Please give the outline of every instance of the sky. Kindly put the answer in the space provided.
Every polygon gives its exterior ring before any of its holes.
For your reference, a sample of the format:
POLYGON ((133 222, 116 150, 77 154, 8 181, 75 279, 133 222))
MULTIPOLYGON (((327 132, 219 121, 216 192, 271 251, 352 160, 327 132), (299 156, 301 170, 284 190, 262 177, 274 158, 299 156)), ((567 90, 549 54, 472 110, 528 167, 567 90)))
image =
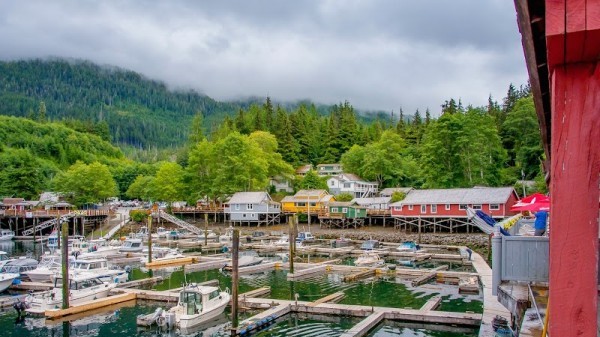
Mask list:
POLYGON ((401 107, 406 113, 429 108, 434 116, 440 113, 440 104, 451 98, 461 99, 463 104, 486 105, 490 93, 498 102, 505 96, 510 82, 518 86, 527 82, 527 74, 513 1, 503 0, 268 0, 146 1, 0 0, 0 60, 58 57, 90 60, 98 64, 115 66, 136 71, 152 79, 164 81, 173 89, 194 89, 218 100, 269 96, 276 101, 311 100, 318 103, 331 104, 347 101, 360 110, 398 111, 401 107))

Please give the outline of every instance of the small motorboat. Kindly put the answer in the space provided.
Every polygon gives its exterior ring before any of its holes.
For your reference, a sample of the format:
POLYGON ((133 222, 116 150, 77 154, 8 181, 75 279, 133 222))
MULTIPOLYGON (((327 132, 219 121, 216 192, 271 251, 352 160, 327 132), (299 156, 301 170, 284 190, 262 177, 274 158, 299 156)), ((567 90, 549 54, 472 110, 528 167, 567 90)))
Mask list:
MULTIPOLYGON (((263 262, 264 258, 259 256, 256 252, 257 251, 241 251, 240 253, 239 251, 238 266, 239 268, 251 266, 260 264, 263 262)), ((222 268, 227 271, 231 271, 232 269, 232 264, 233 263, 229 262, 222 268)))
POLYGON ((57 230, 53 230, 49 236, 48 239, 47 244, 46 244, 48 248, 53 249, 57 249, 58 247, 59 241, 58 232, 57 230))
POLYGON ((377 253, 371 251, 367 251, 360 255, 354 262, 355 266, 366 267, 382 266, 385 262, 377 253))
POLYGON ((148 228, 145 226, 141 226, 143 227, 140 227, 139 231, 133 235, 135 238, 139 238, 142 239, 147 238, 149 233, 148 232, 148 228))
POLYGON ((282 235, 281 238, 274 243, 277 246, 289 246, 289 235, 282 235))
POLYGON ((11 273, 18 274, 22 276, 26 277, 26 273, 33 270, 37 268, 38 264, 37 260, 23 256, 16 259, 9 260, 0 270, 0 273, 11 273))
POLYGON ((170 231, 167 230, 163 227, 159 227, 156 232, 157 233, 152 234, 152 237, 157 239, 166 238, 170 231))
POLYGON ((364 242, 363 243, 360 248, 362 250, 371 250, 380 248, 380 244, 379 241, 375 240, 368 240, 364 242))
POLYGON ((119 250, 119 252, 124 253, 131 253, 133 252, 138 253, 143 251, 143 243, 142 239, 136 238, 126 238, 119 250))
POLYGON ((349 240, 343 237, 341 237, 333 241, 332 242, 332 247, 335 248, 347 247, 352 245, 351 240, 349 240))
POLYGON ((6 290, 13 282, 16 279, 20 276, 18 273, 0 273, 0 292, 2 292, 6 290))
POLYGON ((402 243, 395 249, 401 252, 415 252, 419 249, 417 244, 413 241, 406 241, 402 243))
MULTIPOLYGON (((70 276, 69 283, 69 301, 70 305, 74 305, 89 301, 107 297, 110 291, 118 285, 115 283, 107 282, 103 282, 95 275, 87 273, 82 273, 76 275, 70 276)), ((27 296, 26 301, 28 308, 26 311, 33 314, 42 314, 47 310, 58 310, 62 305, 62 278, 57 276, 54 280, 54 287, 52 290, 39 293, 32 293, 27 296)))
POLYGON ((2 229, 1 231, 0 229, 0 241, 9 241, 13 239, 15 235, 15 232, 11 230, 6 229, 2 229))
POLYGON ((103 258, 97 258, 99 259, 87 260, 77 260, 73 261, 73 265, 70 269, 70 271, 74 276, 83 273, 88 273, 93 275, 101 281, 106 282, 123 283, 128 281, 128 272, 115 266, 109 267, 107 259, 103 258))
MULTIPOLYGON (((47 251, 40 259, 38 266, 34 269, 30 271, 24 272, 24 276, 28 277, 32 282, 52 282, 53 278, 61 272, 61 268, 62 264, 61 255, 57 254, 49 254, 47 251)), ((72 261, 74 260, 74 256, 69 256, 69 260, 72 261)))
POLYGON ((179 294, 178 304, 174 307, 166 311, 159 308, 153 313, 146 315, 141 315, 137 317, 137 324, 141 326, 148 326, 157 325, 161 327, 165 327, 170 330, 175 328, 186 329, 194 327, 220 316, 224 311, 230 300, 231 296, 228 290, 222 291, 216 287, 204 286, 200 286, 196 284, 185 285, 179 294))
MULTIPOLYGON (((217 239, 217 235, 211 230, 206 231, 208 233, 206 236, 206 240, 213 241, 214 241, 217 239)), ((198 237, 198 241, 199 241, 203 242, 205 239, 205 231, 203 231, 202 232, 198 237)))
POLYGON ((296 238, 296 242, 313 241, 315 238, 312 234, 311 232, 299 232, 296 238))

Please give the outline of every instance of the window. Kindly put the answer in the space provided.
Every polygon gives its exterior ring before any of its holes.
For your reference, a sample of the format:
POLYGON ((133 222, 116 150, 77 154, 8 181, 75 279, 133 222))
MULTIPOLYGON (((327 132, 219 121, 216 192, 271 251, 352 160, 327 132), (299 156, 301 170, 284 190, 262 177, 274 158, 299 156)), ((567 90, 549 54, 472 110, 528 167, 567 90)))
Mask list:
POLYGON ((306 205, 306 203, 304 202, 299 202, 295 205, 298 207, 305 207, 306 205))
POLYGON ((336 207, 332 207, 331 210, 332 213, 337 213, 338 212, 338 208, 336 207))
POLYGON ((422 214, 426 213, 427 205, 421 205, 421 212, 422 214))
POLYGON ((490 204, 489 207, 490 210, 498 210, 500 209, 500 205, 498 204, 490 204))
POLYGON ((251 204, 247 204, 247 210, 253 210, 253 206, 255 205, 251 204))
POLYGON ((431 213, 437 213, 437 206, 436 204, 432 204, 431 207, 431 213))
POLYGON ((351 188, 351 183, 344 183, 343 187, 346 188, 351 188))
POLYGON ((413 205, 408 205, 408 210, 412 211, 413 209, 413 205))
POLYGON ((465 204, 460 204, 459 206, 459 210, 465 210, 467 209, 467 205, 465 204))
POLYGON ((348 212, 348 208, 344 208, 346 207, 342 208, 342 213, 347 213, 348 212))
POLYGON ((217 290, 214 291, 209 294, 209 300, 211 300, 219 296, 219 291, 217 290))
POLYGON ((394 210, 397 211, 399 211, 403 208, 400 206, 394 206, 394 210))
POLYGON ((235 210, 240 210, 240 205, 239 204, 235 204, 235 210))
POLYGON ((482 209, 482 205, 480 204, 476 205, 474 204, 472 208, 475 210, 480 210, 482 209))
POLYGON ((310 202, 309 205, 310 203, 310 207, 316 207, 316 202, 310 202))
POLYGON ((246 217, 246 213, 243 213, 242 216, 244 219, 246 217))
POLYGON ((445 210, 447 210, 447 211, 451 209, 451 205, 449 204, 445 204, 445 210))
POLYGON ((333 180, 330 182, 330 186, 333 186, 331 187, 335 186, 335 182, 333 180))

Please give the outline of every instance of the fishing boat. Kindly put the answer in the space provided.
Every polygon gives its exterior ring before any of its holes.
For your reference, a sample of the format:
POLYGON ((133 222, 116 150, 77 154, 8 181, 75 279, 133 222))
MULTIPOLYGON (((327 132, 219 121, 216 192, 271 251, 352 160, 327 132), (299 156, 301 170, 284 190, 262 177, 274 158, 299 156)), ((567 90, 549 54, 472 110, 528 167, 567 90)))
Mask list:
MULTIPOLYGON (((24 276, 28 277, 32 282, 52 282, 53 277, 59 273, 60 273, 62 264, 61 255, 57 254, 49 254, 48 252, 42 256, 38 265, 35 269, 25 272, 24 276)), ((68 259, 72 260, 75 258, 71 255, 68 259)))
POLYGON ((158 227, 156 233, 152 234, 152 237, 157 239, 166 238, 169 232, 168 230, 167 230, 163 227, 158 227))
POLYGON ((104 258, 98 258, 100 259, 88 260, 75 260, 70 270, 71 273, 75 276, 81 273, 88 273, 96 276, 100 281, 105 282, 123 283, 128 281, 128 274, 126 270, 108 266, 108 261, 104 258))
POLYGON ((37 260, 23 256, 16 259, 12 259, 5 263, 3 267, 0 269, 0 273, 13 273, 18 274, 21 276, 26 276, 26 273, 37 268, 38 262, 37 260))
POLYGON ((1 231, 0 229, 0 241, 9 241, 13 239, 15 235, 15 232, 11 230, 6 229, 2 229, 1 231))
POLYGON ((406 241, 402 243, 396 248, 397 251, 404 252, 414 252, 418 250, 418 245, 413 241, 406 241))
MULTIPOLYGON (((115 283, 103 282, 95 275, 87 273, 83 273, 69 277, 69 301, 70 305, 76 305, 85 302, 107 297, 110 291, 118 285, 115 283)), ((62 278, 58 277, 54 279, 54 287, 52 290, 39 293, 32 293, 27 296, 26 301, 28 308, 26 311, 33 314, 42 314, 47 310, 56 310, 60 308, 62 304, 62 278)))
POLYGON ((142 239, 136 238, 126 238, 119 250, 119 252, 124 253, 134 253, 132 252, 138 253, 143 251, 143 243, 142 239))
POLYGON ((196 284, 191 284, 184 287, 179 294, 178 304, 166 312, 159 308, 154 313, 147 315, 141 315, 137 317, 137 325, 146 326, 156 325, 170 329, 177 327, 181 329, 188 329, 199 325, 215 318, 223 313, 231 298, 229 290, 221 291, 218 287, 200 286, 196 284))
POLYGON ((383 265, 386 262, 376 253, 371 251, 367 251, 360 255, 354 262, 355 266, 366 267, 370 267, 383 265))
POLYGON ((0 273, 0 292, 2 292, 6 290, 13 282, 16 279, 20 276, 18 273, 0 273))
MULTIPOLYGON (((241 251, 239 254, 238 263, 238 267, 246 267, 260 264, 263 262, 264 258, 259 256, 256 252, 257 251, 241 251)), ((232 270, 232 263, 230 262, 229 261, 223 269, 228 271, 232 270)))

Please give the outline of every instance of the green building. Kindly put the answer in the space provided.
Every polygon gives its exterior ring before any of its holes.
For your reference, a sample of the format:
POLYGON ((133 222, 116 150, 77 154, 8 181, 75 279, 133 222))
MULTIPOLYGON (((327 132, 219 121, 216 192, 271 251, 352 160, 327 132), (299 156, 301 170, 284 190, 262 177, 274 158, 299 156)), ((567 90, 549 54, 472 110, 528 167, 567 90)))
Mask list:
POLYGON ((353 219, 362 218, 366 218, 367 214, 367 208, 360 206, 353 202, 330 202, 329 205, 329 209, 330 217, 353 219))

